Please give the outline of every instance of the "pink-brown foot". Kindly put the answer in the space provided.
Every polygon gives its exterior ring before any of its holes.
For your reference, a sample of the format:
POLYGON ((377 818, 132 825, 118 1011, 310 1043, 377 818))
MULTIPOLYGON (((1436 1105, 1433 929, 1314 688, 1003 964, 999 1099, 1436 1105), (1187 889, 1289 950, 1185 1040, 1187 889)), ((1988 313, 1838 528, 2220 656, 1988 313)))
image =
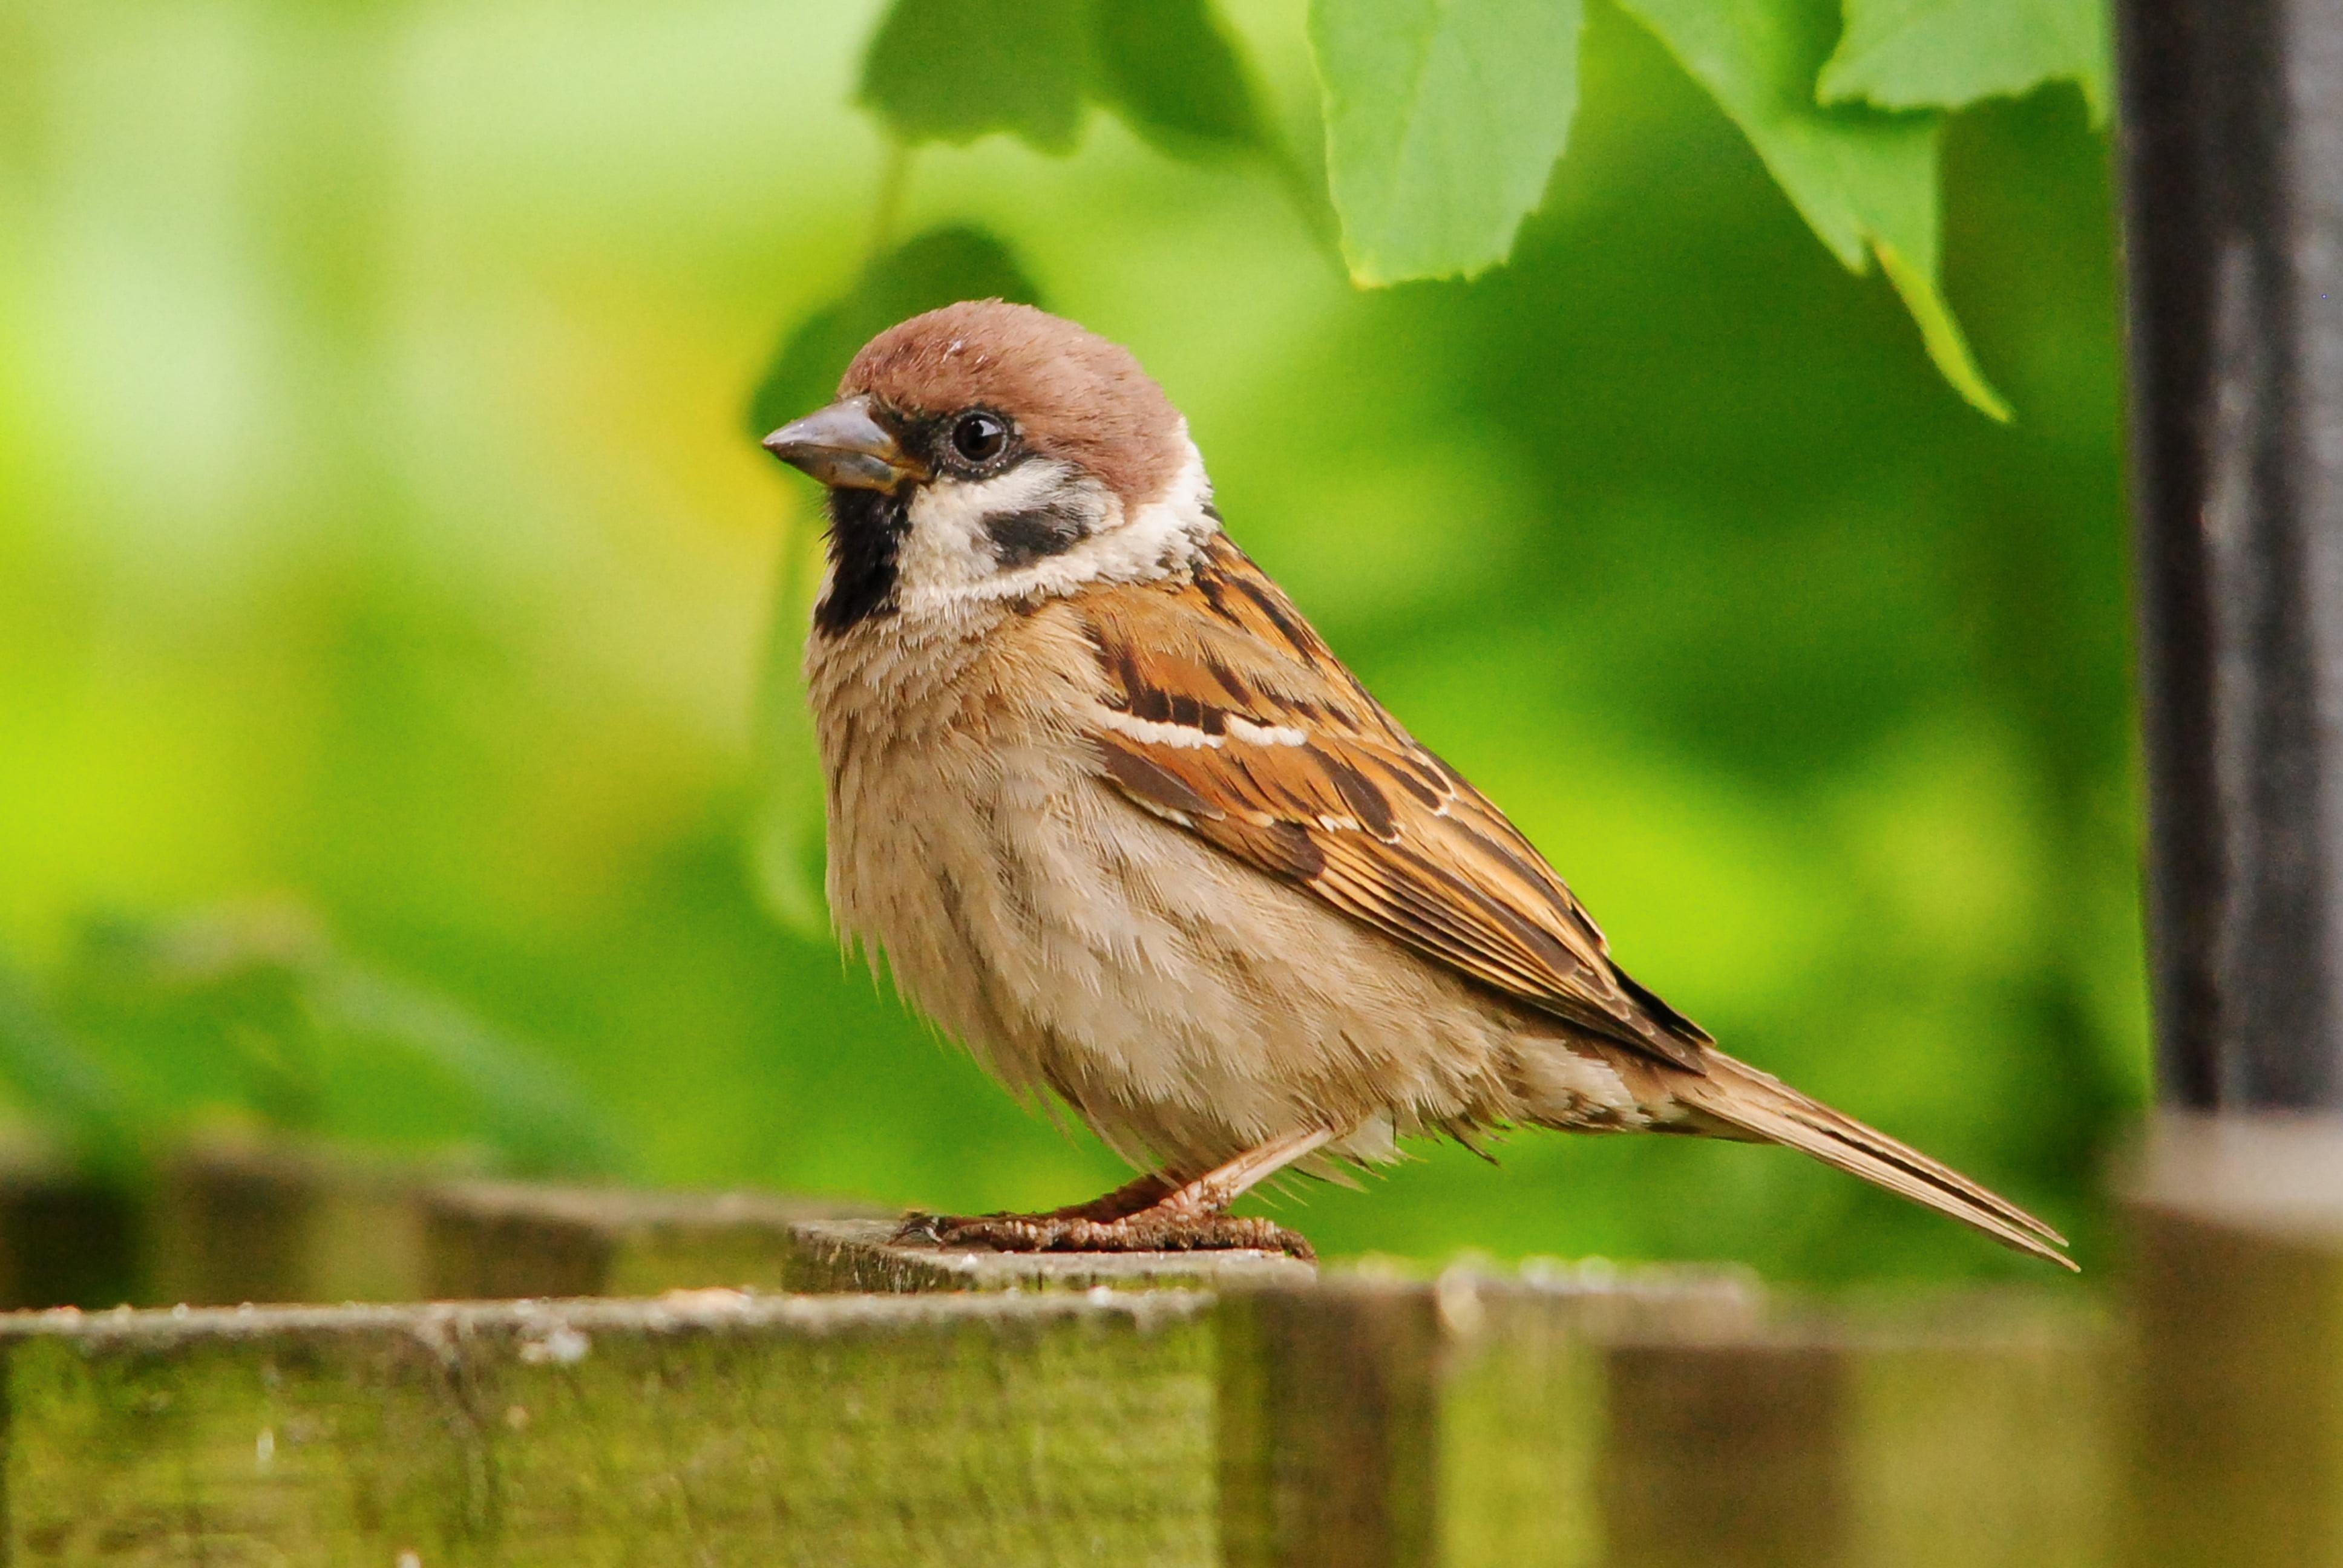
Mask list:
POLYGON ((1052 1220, 1088 1220, 1104 1222, 1123 1219, 1153 1208, 1179 1191, 1181 1183, 1164 1173, 1153 1172, 1141 1175, 1095 1200, 1047 1211, 1039 1217, 1052 1220))
POLYGON ((1107 1252, 1249 1250, 1280 1251, 1314 1263, 1315 1251, 1303 1236, 1264 1219, 1217 1213, 1185 1213, 1153 1208, 1108 1221, 1065 1214, 996 1214, 969 1217, 910 1213, 896 1232, 896 1241, 920 1241, 949 1247, 980 1247, 1001 1251, 1090 1251, 1107 1252))

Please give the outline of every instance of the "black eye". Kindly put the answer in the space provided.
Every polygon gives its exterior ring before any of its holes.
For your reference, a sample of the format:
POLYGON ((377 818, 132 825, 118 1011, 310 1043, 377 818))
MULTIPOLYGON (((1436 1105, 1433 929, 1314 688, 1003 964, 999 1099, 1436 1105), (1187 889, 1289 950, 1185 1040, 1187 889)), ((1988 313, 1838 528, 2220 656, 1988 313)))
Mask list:
POLYGON ((999 457, 1008 447, 1009 432, 1006 424, 997 417, 984 412, 970 412, 960 416, 953 424, 950 437, 954 452, 970 465, 981 465, 999 457))

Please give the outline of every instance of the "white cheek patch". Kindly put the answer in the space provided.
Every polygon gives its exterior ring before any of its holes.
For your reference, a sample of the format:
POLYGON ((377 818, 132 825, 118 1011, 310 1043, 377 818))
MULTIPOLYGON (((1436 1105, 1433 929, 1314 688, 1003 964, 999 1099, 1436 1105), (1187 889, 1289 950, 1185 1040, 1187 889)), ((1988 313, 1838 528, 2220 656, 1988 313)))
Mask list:
POLYGON ((1036 457, 990 479, 967 481, 940 477, 921 487, 908 510, 910 528, 900 547, 897 566, 901 604, 909 610, 924 598, 960 599, 1000 575, 988 520, 1083 499, 1083 490, 1098 491, 1097 500, 1120 511, 1111 496, 1083 481, 1068 464, 1036 457))
POLYGON ((1187 437, 1184 420, 1180 429, 1184 460, 1163 497, 1133 511, 1120 528, 1101 531, 1078 548, 1032 568, 1031 586, 1048 591, 1063 591, 1090 580, 1142 581, 1163 576, 1188 564, 1206 539, 1220 528, 1211 509, 1212 487, 1200 453, 1187 437))
MULTIPOLYGON (((1093 581, 1136 582, 1161 578, 1185 566, 1219 525, 1209 510, 1212 488, 1200 455, 1182 430, 1186 460, 1162 498, 1127 514, 1118 497, 1067 463, 1037 457, 991 479, 972 482, 932 481, 914 498, 898 559, 899 605, 907 615, 934 614, 972 602, 1064 593, 1093 581), (1022 566, 1002 567, 988 525, 992 519, 1047 508, 1074 513, 1087 521, 1087 535, 1069 548, 1022 566)), ((1295 740, 1279 735, 1268 743, 1296 744, 1295 740)))

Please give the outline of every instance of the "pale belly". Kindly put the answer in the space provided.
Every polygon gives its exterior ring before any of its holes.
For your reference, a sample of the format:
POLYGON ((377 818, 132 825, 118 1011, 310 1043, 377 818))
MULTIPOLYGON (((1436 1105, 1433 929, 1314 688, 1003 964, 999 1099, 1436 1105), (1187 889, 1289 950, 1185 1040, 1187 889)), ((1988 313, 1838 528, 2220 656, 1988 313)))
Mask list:
POLYGON ((1008 665, 1021 632, 1033 642, 1051 630, 1045 616, 981 643, 925 648, 882 642, 816 649, 808 666, 829 776, 830 897, 841 936, 884 958, 900 989, 1015 1091, 1059 1096, 1128 1160, 1196 1174, 1288 1132, 1324 1128, 1339 1139, 1332 1152, 1366 1161, 1391 1157, 1393 1136, 1534 1120, 1551 1125, 1630 1126, 1637 1100, 1602 1060, 1570 1049, 1564 1027, 1527 1013, 1132 804, 1104 780, 1089 743, 1045 716, 1072 706, 1022 700, 1042 676, 1008 665), (889 691, 883 724, 857 720, 856 687, 889 691))
POLYGON ((1201 1171, 1299 1127, 1325 1127, 1347 1141, 1338 1151, 1361 1159, 1388 1158, 1393 1134, 1523 1119, 1540 1077, 1579 1066, 1557 1040, 1526 1040, 1513 1010, 1179 829, 1141 813, 1096 779, 1076 748, 975 749, 942 740, 915 764, 895 766, 833 802, 831 900, 842 930, 883 952, 900 987, 1014 1090, 1055 1091, 1129 1160, 1201 1171))

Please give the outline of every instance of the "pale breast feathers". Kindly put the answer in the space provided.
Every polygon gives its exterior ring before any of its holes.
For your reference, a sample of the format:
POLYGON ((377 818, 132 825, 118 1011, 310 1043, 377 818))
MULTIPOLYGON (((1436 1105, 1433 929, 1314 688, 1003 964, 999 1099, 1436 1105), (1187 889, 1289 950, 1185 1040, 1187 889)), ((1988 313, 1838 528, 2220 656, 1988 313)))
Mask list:
POLYGON ((1709 1037, 1622 972, 1610 959, 1603 935, 1542 857, 1485 798, 1409 736, 1341 666, 1279 589, 1223 537, 1214 538, 1192 581, 1125 588, 1085 596, 1081 618, 1105 677, 1105 699, 1091 720, 1105 774, 1131 800, 1426 956, 1553 1016, 1697 1071, 1709 1037))

